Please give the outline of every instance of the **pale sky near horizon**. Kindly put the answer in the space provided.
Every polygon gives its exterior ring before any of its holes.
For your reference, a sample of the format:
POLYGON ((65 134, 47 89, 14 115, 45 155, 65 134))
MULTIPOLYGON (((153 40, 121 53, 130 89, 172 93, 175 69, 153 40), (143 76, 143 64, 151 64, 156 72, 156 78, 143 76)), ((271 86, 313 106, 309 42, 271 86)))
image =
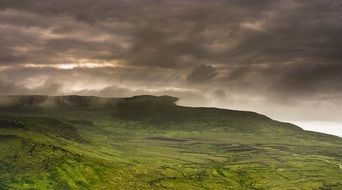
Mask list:
POLYGON ((296 124, 297 125, 306 130, 320 132, 328 134, 330 134, 341 137, 342 139, 342 127, 341 123, 333 122, 299 122, 293 121, 292 123, 296 124))
POLYGON ((193 106, 210 106, 223 108, 255 111, 279 120, 298 123, 304 128, 341 136, 342 120, 341 113, 342 105, 342 2, 335 0, 314 0, 310 1, 296 0, 168 0, 81 0, 77 1, 63 0, 0 0, 0 95, 27 94, 61 95, 70 94, 110 97, 124 97, 145 94, 175 96, 181 98, 179 104, 193 106))

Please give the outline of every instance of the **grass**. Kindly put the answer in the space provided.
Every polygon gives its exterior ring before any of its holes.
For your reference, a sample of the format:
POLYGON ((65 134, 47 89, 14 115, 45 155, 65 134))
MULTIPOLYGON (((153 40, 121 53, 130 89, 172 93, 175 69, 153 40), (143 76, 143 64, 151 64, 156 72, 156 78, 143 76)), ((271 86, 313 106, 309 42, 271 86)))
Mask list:
POLYGON ((191 108, 175 106, 171 97, 153 97, 147 96, 124 99, 103 99, 92 97, 31 97, 12 97, 17 104, 0 107, 0 189, 202 189, 266 189, 295 189, 342 190, 342 140, 338 137, 305 131, 291 124, 278 122, 256 113, 208 108, 191 108))

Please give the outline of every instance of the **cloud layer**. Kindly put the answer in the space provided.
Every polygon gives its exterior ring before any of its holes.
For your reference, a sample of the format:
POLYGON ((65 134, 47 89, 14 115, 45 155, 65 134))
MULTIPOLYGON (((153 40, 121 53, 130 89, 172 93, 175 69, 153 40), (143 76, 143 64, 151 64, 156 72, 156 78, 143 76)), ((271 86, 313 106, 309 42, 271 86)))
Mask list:
POLYGON ((77 1, 61 0, 0 0, 0 69, 0 93, 4 95, 9 94, 46 94, 50 95, 73 94, 108 96, 128 96, 140 94, 166 94, 182 97, 181 104, 200 106, 215 106, 242 109, 249 109, 269 114, 275 117, 293 120, 339 120, 338 112, 342 107, 342 37, 342 3, 334 0, 315 0, 311 1, 295 0, 262 0, 258 1, 236 0, 188 0, 113 0, 81 0, 77 1))

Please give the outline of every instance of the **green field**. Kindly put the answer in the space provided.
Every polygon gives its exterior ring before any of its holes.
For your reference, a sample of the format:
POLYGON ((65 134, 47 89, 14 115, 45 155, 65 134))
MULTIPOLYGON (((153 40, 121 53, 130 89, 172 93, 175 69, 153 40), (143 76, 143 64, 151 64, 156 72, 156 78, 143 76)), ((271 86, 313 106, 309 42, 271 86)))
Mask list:
POLYGON ((109 99, 93 97, 66 96, 62 97, 31 96, 10 96, 1 98, 0 105, 0 189, 122 189, 126 190, 133 189, 230 189, 259 190, 278 189, 294 190, 299 189, 342 190, 342 139, 334 136, 306 131, 292 124, 279 122, 257 113, 209 108, 194 108, 178 106, 173 103, 178 99, 171 97, 140 96, 122 99, 109 99))

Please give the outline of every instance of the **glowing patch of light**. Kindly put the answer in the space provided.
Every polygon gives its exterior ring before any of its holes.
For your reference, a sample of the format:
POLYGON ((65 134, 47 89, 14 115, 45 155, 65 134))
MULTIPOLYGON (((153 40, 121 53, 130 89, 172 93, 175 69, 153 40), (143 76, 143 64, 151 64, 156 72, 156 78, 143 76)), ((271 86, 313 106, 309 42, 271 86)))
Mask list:
POLYGON ((240 27, 241 25, 241 27, 249 29, 254 30, 260 31, 263 30, 264 26, 264 23, 260 21, 255 21, 257 22, 245 22, 241 23, 240 27))
POLYGON ((82 62, 84 61, 77 63, 72 63, 54 64, 23 64, 22 67, 31 68, 54 68, 58 69, 69 70, 77 68, 98 68, 113 67, 118 67, 118 63, 120 62, 82 62))
MULTIPOLYGON (((78 66, 75 64, 59 64, 55 65, 56 68, 63 69, 67 69, 65 70, 71 69, 73 69, 78 66)), ((53 67, 52 65, 51 67, 53 67)))

